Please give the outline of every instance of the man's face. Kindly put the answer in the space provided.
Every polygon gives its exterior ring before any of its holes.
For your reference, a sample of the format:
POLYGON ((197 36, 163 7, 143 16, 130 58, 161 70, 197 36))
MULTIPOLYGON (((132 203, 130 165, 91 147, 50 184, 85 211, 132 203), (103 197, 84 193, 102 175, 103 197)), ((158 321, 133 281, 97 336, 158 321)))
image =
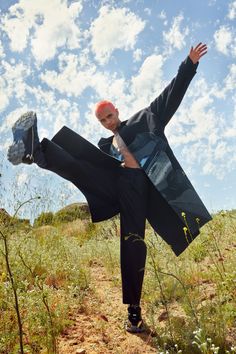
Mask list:
POLYGON ((118 109, 112 109, 111 107, 107 106, 105 106, 100 112, 96 114, 97 117, 100 122, 105 128, 114 132, 116 131, 120 124, 119 115, 118 109))

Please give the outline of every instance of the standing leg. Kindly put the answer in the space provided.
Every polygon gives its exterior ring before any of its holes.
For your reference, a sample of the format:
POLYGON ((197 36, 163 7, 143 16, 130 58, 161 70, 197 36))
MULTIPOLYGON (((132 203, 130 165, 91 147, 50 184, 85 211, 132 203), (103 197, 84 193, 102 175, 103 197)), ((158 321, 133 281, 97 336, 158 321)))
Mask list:
POLYGON ((138 323, 141 319, 141 310, 139 306, 140 302, 146 257, 146 246, 144 241, 147 206, 148 186, 147 178, 143 170, 139 169, 123 168, 118 183, 118 188, 120 207, 121 239, 121 270, 123 297, 123 303, 130 305, 128 309, 129 313, 129 320, 133 319, 133 325, 132 329, 136 327, 136 331, 138 331, 137 326, 138 323))

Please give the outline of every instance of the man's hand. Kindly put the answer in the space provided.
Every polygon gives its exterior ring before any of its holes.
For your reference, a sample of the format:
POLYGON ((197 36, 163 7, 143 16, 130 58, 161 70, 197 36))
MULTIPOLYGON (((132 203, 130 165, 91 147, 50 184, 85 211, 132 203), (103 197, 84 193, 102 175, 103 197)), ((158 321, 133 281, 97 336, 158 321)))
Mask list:
POLYGON ((195 64, 199 61, 201 57, 207 53, 207 45, 200 42, 194 49, 192 46, 189 54, 189 58, 192 60, 193 64, 195 64))

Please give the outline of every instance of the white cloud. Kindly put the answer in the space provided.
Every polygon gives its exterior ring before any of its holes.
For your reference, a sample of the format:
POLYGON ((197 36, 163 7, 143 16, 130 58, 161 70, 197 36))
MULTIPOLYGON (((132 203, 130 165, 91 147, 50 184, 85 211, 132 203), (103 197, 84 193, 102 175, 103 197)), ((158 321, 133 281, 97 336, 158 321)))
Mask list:
POLYGON ((234 169, 235 163, 235 156, 234 152, 236 147, 231 145, 228 140, 220 140, 216 143, 212 144, 206 139, 202 139, 197 141, 190 145, 183 145, 182 150, 183 160, 190 166, 196 166, 197 164, 201 166, 201 170, 200 173, 204 175, 212 175, 221 180, 230 172, 234 169))
POLYGON ((81 124, 80 117, 80 111, 77 103, 71 102, 65 98, 61 99, 57 99, 54 92, 51 90, 46 90, 39 87, 30 88, 30 93, 34 96, 36 101, 34 110, 36 111, 38 119, 39 132, 39 136, 51 137, 64 125, 68 125, 71 129, 78 130, 79 125, 81 124))
MULTIPOLYGON (((211 107, 213 100, 209 95, 202 95, 192 101, 191 105, 181 107, 181 114, 173 121, 173 125, 171 125, 171 131, 178 133, 174 133, 170 140, 176 145, 182 144, 193 143, 201 139, 207 138, 213 142, 216 142, 218 134, 218 129, 215 130, 216 126, 216 118, 214 112, 211 107), (179 124, 182 125, 182 129, 176 128, 179 124)), ((168 126, 168 131, 170 128, 168 126)))
POLYGON ((230 91, 235 90, 236 86, 236 64, 231 64, 229 67, 229 72, 225 79, 224 78, 224 82, 225 88, 224 86, 224 91, 230 91))
POLYGON ((108 99, 115 102, 113 103, 120 106, 120 102, 124 102, 124 104, 129 101, 130 95, 125 93, 128 88, 129 82, 126 81, 124 77, 118 77, 117 78, 115 74, 112 75, 108 72, 103 73, 97 72, 93 77, 91 81, 93 89, 95 90, 99 99, 108 99))
MULTIPOLYGON (((106 70, 102 72, 94 69, 90 62, 81 67, 80 62, 80 57, 72 55, 63 55, 59 57, 60 65, 60 73, 47 71, 41 77, 52 89, 58 89, 61 93, 65 93, 77 96, 81 95, 85 88, 91 88, 95 95, 87 105, 91 107, 91 111, 85 113, 84 117, 86 121, 79 128, 82 135, 94 141, 98 141, 99 135, 103 130, 103 135, 107 133, 103 129, 99 131, 97 122, 92 112, 93 106, 98 100, 105 99, 112 100, 120 111, 121 120, 126 119, 134 112, 148 105, 153 100, 163 87, 162 72, 162 67, 165 59, 160 55, 152 55, 146 58, 140 67, 140 71, 129 80, 122 76, 118 76, 116 73, 112 74, 106 70), (152 80, 154 76, 157 80, 152 80)), ((74 115, 74 119, 78 119, 78 115, 74 115)), ((38 100, 42 94, 37 94, 38 100)), ((64 122, 60 121, 58 126, 64 122)), ((44 97, 48 97, 47 92, 44 97)), ((63 110, 64 118, 66 115, 63 110)))
POLYGON ((58 6, 58 0, 53 1, 47 2, 47 9, 44 14, 44 20, 42 25, 38 26, 35 36, 31 42, 32 46, 32 52, 38 61, 43 62, 48 59, 52 59, 55 55, 59 47, 65 46, 69 49, 74 49, 79 47, 79 42, 81 34, 79 29, 75 21, 82 8, 80 3, 73 3, 68 9, 65 2, 60 3, 60 6, 58 6))
POLYGON ((29 40, 31 41, 32 52, 38 62, 43 62, 54 57, 58 48, 64 45, 71 49, 79 47, 80 31, 76 23, 77 18, 82 9, 81 1, 74 2, 68 8, 66 0, 50 0, 52 1, 42 0, 29 2, 28 0, 20 0, 18 3, 10 7, 8 12, 4 17, 2 21, 2 29, 6 31, 10 39, 10 45, 12 50, 21 52, 25 49, 29 40), (34 30, 34 35, 29 36, 34 30))
POLYGON ((168 19, 167 18, 166 14, 164 10, 162 10, 160 14, 157 16, 161 19, 164 20, 168 19))
POLYGON ((166 13, 163 9, 157 17, 161 19, 163 21, 163 25, 166 26, 168 25, 168 21, 166 13))
POLYGON ((220 159, 225 158, 230 151, 229 147, 228 147, 226 142, 224 141, 220 141, 216 146, 214 150, 214 155, 215 159, 219 160, 220 159))
MULTIPOLYGON (((230 116, 229 124, 227 124, 226 131, 225 129, 224 136, 227 138, 232 138, 235 142, 236 134, 236 92, 233 97, 234 111, 231 117, 230 116)), ((234 154, 235 155, 236 155, 235 151, 236 151, 235 149, 234 154)), ((236 156, 235 157, 236 159, 236 156)))
POLYGON ((0 41, 0 56, 1 58, 5 57, 4 48, 3 48, 1 40, 0 41))
POLYGON ((155 54, 146 58, 143 63, 140 69, 138 74, 131 79, 131 91, 133 99, 135 103, 136 111, 148 105, 155 97, 161 90, 163 88, 162 83, 163 83, 162 76, 162 68, 164 61, 163 57, 160 55, 155 55, 155 54), (155 80, 152 78, 155 77, 155 80))
MULTIPOLYGON (((227 123, 225 119, 214 107, 215 100, 226 99, 226 93, 233 90, 235 86, 234 79, 236 75, 236 68, 233 63, 229 68, 228 74, 220 87, 216 83, 210 84, 203 78, 199 78, 188 91, 188 96, 181 105, 181 108, 166 131, 170 133, 170 144, 176 147, 182 145, 182 155, 189 165, 197 164, 202 166, 202 174, 211 174, 220 179, 233 168, 234 145, 231 141, 234 135, 236 125, 227 123)), ((82 75, 79 71, 87 70, 87 87, 91 87, 97 95, 88 102, 91 111, 85 111, 83 124, 79 123, 80 117, 77 107, 68 113, 68 103, 62 103, 58 105, 53 101, 51 110, 56 118, 53 131, 65 124, 65 116, 70 116, 80 134, 96 144, 100 137, 110 134, 98 124, 93 113, 93 106, 97 100, 106 98, 113 101, 119 110, 121 120, 125 119, 135 112, 149 104, 163 89, 163 72, 164 58, 160 55, 152 55, 146 58, 140 66, 139 72, 129 80, 107 72, 101 72, 97 70, 89 74, 87 69, 91 66, 89 62, 79 69, 80 57, 72 56, 67 56, 63 54, 60 58, 60 72, 62 85, 60 87, 62 93, 68 91, 76 96, 76 85, 72 85, 74 80, 79 83, 76 78, 82 75), (152 80, 154 75, 157 80, 152 80)), ((46 92, 44 100, 49 96, 46 92)), ((81 85, 77 89, 82 90, 81 85)))
POLYGON ((234 1, 230 3, 228 9, 228 13, 227 17, 231 20, 234 20, 236 17, 236 1, 234 1))
POLYGON ((23 173, 19 173, 16 177, 16 180, 18 185, 22 185, 26 183, 29 177, 27 173, 25 172, 21 172, 23 173))
POLYGON ((0 78, 0 112, 4 111, 4 109, 8 106, 9 102, 9 98, 7 92, 5 90, 6 86, 6 82, 1 76, 0 78))
POLYGON ((150 8, 145 8, 144 11, 148 16, 150 16, 152 12, 150 8))
POLYGON ((94 111, 94 105, 90 103, 89 111, 86 113, 85 118, 86 119, 85 124, 81 127, 80 128, 80 134, 88 140, 96 146, 101 137, 109 136, 111 135, 109 131, 104 129, 95 116, 94 111))
POLYGON ((48 70, 41 74, 41 79, 49 85, 52 89, 56 89, 61 93, 78 97, 82 94, 85 89, 90 88, 95 92, 99 99, 103 99, 106 98, 110 100, 127 102, 128 96, 126 94, 127 85, 123 77, 119 77, 115 74, 111 74, 105 71, 101 72, 96 69, 95 65, 88 61, 84 62, 83 55, 82 56, 68 55, 63 54, 59 56, 59 74, 55 71, 50 71, 48 70))
POLYGON ((91 85, 91 81, 95 73, 96 69, 95 65, 87 62, 84 66, 80 65, 81 61, 79 57, 75 55, 71 54, 66 55, 64 53, 59 56, 59 72, 47 70, 39 77, 51 87, 58 90, 59 92, 67 94, 72 94, 78 97, 85 89, 91 85))
MULTIPOLYGON (((69 101, 65 99, 57 99, 53 91, 43 89, 39 87, 27 87, 27 92, 34 98, 34 102, 33 107, 29 106, 26 98, 21 102, 20 107, 13 110, 5 116, 3 116, 2 123, 0 126, 0 134, 2 135, 9 132, 11 128, 14 123, 21 115, 27 111, 32 110, 36 112, 38 119, 38 132, 40 138, 45 137, 51 138, 63 125, 68 125, 71 129, 78 130, 81 123, 80 116, 80 111, 77 103, 69 101)), ((10 146, 10 142, 8 142, 6 146, 10 146)))
POLYGON ((216 48, 217 50, 223 54, 228 55, 236 56, 236 44, 235 35, 236 35, 235 31, 227 26, 223 25, 214 33, 214 37, 216 48))
POLYGON ((216 0, 208 0, 208 6, 214 6, 216 4, 216 0))
POLYGON ((14 5, 9 8, 9 12, 2 18, 2 28, 7 34, 10 40, 10 46, 13 51, 18 51, 20 52, 26 47, 31 28, 33 25, 35 20, 34 16, 34 12, 32 10, 32 1, 30 4, 28 1, 28 6, 26 9, 27 16, 22 13, 22 6, 25 7, 25 1, 21 1, 14 5))
MULTIPOLYGON (((25 187, 27 166, 12 167, 6 160, 6 151, 12 140, 11 126, 20 115, 30 109, 37 111, 39 136, 51 138, 55 132, 65 124, 96 144, 100 137, 110 135, 97 121, 93 112, 95 102, 103 98, 112 100, 119 110, 121 120, 127 119, 133 114, 150 103, 164 88, 164 73, 168 74, 176 65, 175 55, 164 65, 168 55, 175 50, 182 49, 187 41, 187 34, 194 38, 202 27, 201 20, 193 23, 189 22, 189 13, 185 12, 184 16, 168 17, 166 11, 139 0, 139 7, 133 6, 131 0, 92 1, 90 5, 84 0, 15 0, 15 5, 2 8, 0 23, 1 30, 0 49, 1 66, 0 85, 0 134, 1 138, 0 153, 9 172, 9 177, 5 184, 9 187, 9 180, 16 181, 15 171, 21 172, 17 179, 19 183, 18 195, 21 199, 25 189, 30 193, 30 185, 25 187), (58 55, 57 59, 46 64, 40 69, 40 64, 58 55), (162 25, 163 37, 153 35, 162 25), (145 53, 161 53, 163 56, 151 55, 145 59, 145 53), (97 62, 110 64, 102 67, 97 62), (82 3, 86 6, 82 14, 82 3), (108 63, 110 57, 115 60, 108 63)), ((230 0, 220 7, 226 17, 219 17, 219 9, 216 0, 207 0, 207 5, 212 4, 211 17, 208 24, 215 33, 215 51, 210 64, 217 63, 218 70, 206 72, 206 79, 201 74, 193 82, 176 115, 168 127, 169 141, 175 151, 186 164, 185 169, 197 174, 208 174, 206 181, 214 191, 215 177, 222 178, 226 175, 233 179, 233 171, 236 161, 235 153, 236 123, 236 66, 233 60, 236 56, 235 31, 233 24, 235 17, 235 0, 230 0), (227 62, 228 68, 225 66, 224 55, 228 55, 227 62), (225 69, 228 73, 222 78, 225 69)), ((37 191, 43 190, 45 195, 49 192, 57 200, 60 193, 58 185, 62 180, 51 173, 41 178, 45 171, 34 166, 29 171, 31 181, 34 168, 37 191)), ((11 196, 12 192, 10 187, 6 196, 11 196)), ((13 207, 15 201, 8 199, 13 207)), ((68 184, 65 188, 74 187, 68 184)))
POLYGON ((3 117, 2 123, 0 126, 0 133, 5 133, 3 132, 8 131, 10 130, 12 126, 19 117, 28 110, 27 107, 28 106, 22 106, 22 107, 12 110, 9 114, 3 117))
POLYGON ((169 47, 169 51, 171 48, 182 49, 185 45, 185 38, 189 33, 189 29, 187 26, 181 28, 181 25, 184 19, 183 15, 181 14, 180 14, 173 19, 171 29, 170 27, 169 31, 164 31, 163 34, 164 41, 166 42, 169 47))
POLYGON ((3 154, 4 158, 3 159, 7 158, 6 157, 6 152, 8 148, 12 143, 12 137, 11 139, 9 138, 5 138, 5 136, 3 140, 2 138, 3 141, 1 141, 0 150, 1 151, 3 151, 4 155, 3 154))
POLYGON ((2 72, 0 79, 0 112, 6 109, 9 103, 12 96, 19 100, 23 99, 26 93, 26 88, 25 77, 29 76, 30 70, 27 66, 22 63, 12 64, 4 60, 1 62, 2 72))
POLYGON ((227 80, 223 80, 224 85, 221 85, 221 90, 224 91, 224 95, 218 97, 218 94, 215 94, 215 90, 219 90, 218 85, 208 83, 205 79, 201 78, 190 87, 187 95, 189 99, 184 98, 180 108, 176 115, 167 128, 167 132, 171 145, 181 148, 181 154, 184 161, 190 166, 201 165, 202 174, 210 174, 219 179, 223 179, 226 175, 234 169, 236 156, 235 152, 236 148, 235 141, 233 138, 236 125, 236 121, 227 118, 224 112, 220 113, 215 107, 216 100, 225 99, 226 88, 227 80))
POLYGON ((91 25, 90 31, 92 38, 91 44, 97 60, 102 64, 106 63, 109 59, 112 52, 116 49, 121 49, 128 50, 133 49, 137 39, 138 34, 143 30, 145 26, 145 22, 141 20, 138 16, 133 13, 126 8, 111 8, 107 6, 104 6, 100 9, 98 18, 95 19, 91 25))
POLYGON ((206 174, 210 175, 208 174, 214 174, 214 163, 213 165, 212 161, 207 161, 203 166, 203 174, 208 175, 206 174))
POLYGON ((83 66, 80 65, 80 57, 72 55, 63 55, 59 57, 60 65, 60 72, 46 71, 40 78, 49 85, 52 89, 56 89, 65 94, 77 97, 88 87, 95 93, 96 97, 91 97, 91 103, 95 104, 96 101, 103 99, 111 100, 121 111, 121 118, 125 119, 135 111, 148 105, 153 100, 163 87, 162 72, 162 67, 165 59, 160 55, 152 55, 146 58, 141 65, 139 72, 128 80, 123 76, 119 76, 115 73, 112 74, 107 71, 99 71, 89 62, 83 66), (152 80, 154 76, 157 80, 152 80))
POLYGON ((133 56, 134 62, 137 62, 141 60, 143 53, 142 49, 139 48, 137 49, 133 52, 133 56))

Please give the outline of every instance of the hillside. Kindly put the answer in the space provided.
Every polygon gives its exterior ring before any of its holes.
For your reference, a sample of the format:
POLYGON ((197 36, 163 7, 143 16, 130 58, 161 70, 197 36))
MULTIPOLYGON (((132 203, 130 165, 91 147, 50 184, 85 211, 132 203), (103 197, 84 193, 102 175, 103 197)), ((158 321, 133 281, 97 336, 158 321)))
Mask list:
POLYGON ((126 306, 122 305, 119 263, 119 225, 118 218, 94 225, 90 221, 87 205, 73 204, 55 213, 43 213, 32 226, 25 222, 13 222, 9 215, 1 213, 0 268, 0 354, 19 353, 20 336, 22 341, 24 353, 90 353, 140 354, 145 353, 236 353, 236 256, 236 210, 217 213, 211 222, 202 229, 202 233, 178 259, 165 243, 147 225, 146 240, 148 255, 142 301, 143 312, 148 332, 141 335, 132 335, 125 332, 126 306), (16 294, 19 311, 17 318, 15 294, 16 294), (22 326, 21 337, 19 334, 19 319, 22 326))

